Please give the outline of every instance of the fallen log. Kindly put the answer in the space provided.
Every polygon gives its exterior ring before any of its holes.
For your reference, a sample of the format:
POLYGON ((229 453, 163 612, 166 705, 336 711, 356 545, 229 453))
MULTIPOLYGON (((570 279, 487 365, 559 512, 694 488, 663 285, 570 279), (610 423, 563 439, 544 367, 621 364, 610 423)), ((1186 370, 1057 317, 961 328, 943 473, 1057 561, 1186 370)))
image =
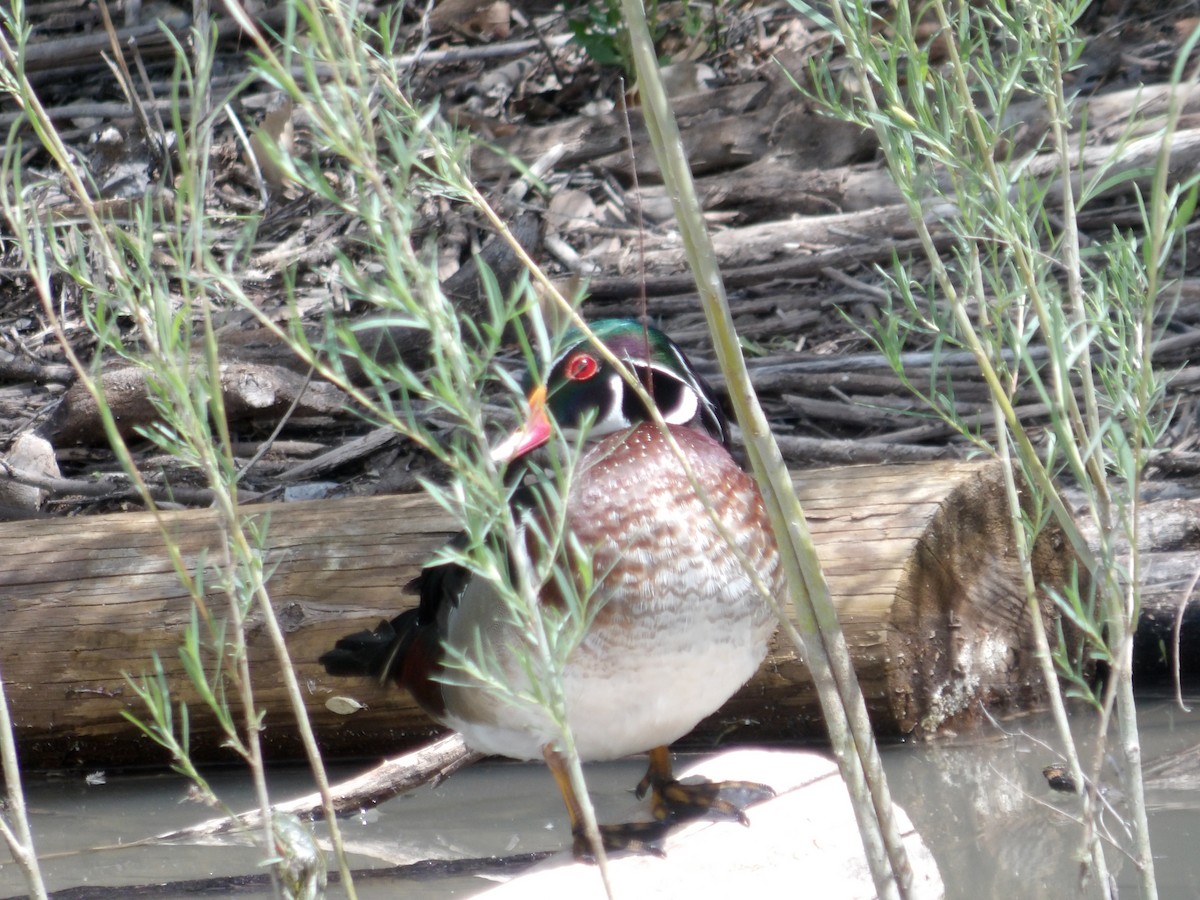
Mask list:
MULTIPOLYGON (((931 733, 973 714, 980 704, 1004 708, 1037 702, 1042 693, 1003 500, 1001 470, 998 463, 939 462, 917 466, 853 467, 802 472, 795 476, 876 729, 883 734, 931 733)), ((158 521, 150 514, 132 513, 71 519, 45 519, 0 525, 7 562, 0 574, 0 660, 24 765, 32 768, 165 762, 164 753, 121 715, 123 711, 146 717, 123 675, 150 672, 157 656, 177 698, 189 703, 192 753, 199 759, 226 758, 215 722, 198 706, 176 652, 192 608, 163 547, 158 521)), ((404 693, 369 682, 328 678, 315 660, 345 632, 370 627, 415 601, 400 589, 455 529, 449 516, 422 494, 245 507, 266 529, 264 550, 273 599, 320 743, 329 756, 386 754, 428 739, 435 727, 404 693), (334 708, 358 708, 354 715, 342 716, 325 705, 339 696, 334 708)), ((791 738, 824 733, 815 691, 796 650, 778 638, 760 672, 725 708, 700 725, 692 740, 709 744, 733 731, 740 738, 791 738)), ((264 748, 274 758, 298 757, 300 749, 279 674, 262 629, 251 613, 248 643, 258 705, 265 713, 264 748)), ((218 520, 210 510, 162 513, 161 521, 190 569, 220 557, 218 520)), ((1038 584, 1061 585, 1068 563, 1066 544, 1048 530, 1034 553, 1038 584)), ((225 600, 209 575, 207 604, 219 613, 225 600)))
MULTIPOLYGON (((794 103, 794 95, 773 88, 767 81, 754 81, 676 98, 672 105, 687 149, 691 168, 698 174, 748 162, 765 152, 770 122, 776 120, 780 106, 794 103)), ((606 165, 622 172, 628 168, 629 154, 626 142, 626 121, 621 113, 613 112, 596 116, 579 116, 561 123, 515 129, 508 139, 498 141, 502 154, 481 143, 472 155, 471 168, 474 179, 485 182, 502 179, 512 173, 514 158, 528 162, 542 156, 549 148, 562 144, 566 149, 561 167, 606 165)), ((640 109, 628 109, 628 127, 633 135, 639 182, 660 178, 640 109)))
MULTIPOLYGON (((265 327, 246 330, 232 330, 223 335, 220 372, 222 399, 229 421, 272 420, 289 410, 300 415, 326 415, 344 408, 344 393, 337 387, 314 377, 310 368, 290 346, 265 327)), ((440 285, 462 319, 480 318, 486 311, 487 300, 478 277, 485 266, 505 292, 525 270, 504 239, 494 235, 480 251, 440 285)), ((105 397, 103 405, 113 414, 119 431, 126 436, 159 420, 159 412, 150 398, 147 370, 135 365, 108 366, 98 380, 105 397)), ((428 330, 399 325, 385 324, 366 327, 356 333, 359 344, 376 365, 384 365, 400 361, 416 369, 427 365, 431 337, 428 330)), ((75 383, 68 389, 50 427, 56 445, 101 443, 106 440, 97 402, 83 384, 75 383)), ((540 218, 530 213, 513 218, 509 232, 531 253, 540 241, 540 218)), ((339 361, 346 377, 355 382, 364 380, 363 364, 350 356, 339 361)), ((309 327, 307 340, 318 344, 324 325, 309 327)))
MULTIPOLYGON (((332 804, 337 816, 349 815, 366 810, 427 784, 437 785, 458 771, 482 759, 483 755, 467 748, 460 733, 453 732, 427 745, 399 757, 389 759, 346 781, 329 786, 332 804)), ((159 834, 139 841, 122 843, 121 848, 167 842, 200 842, 221 835, 236 834, 262 826, 262 810, 254 807, 235 816, 219 815, 188 827, 159 834)), ((271 805, 272 813, 292 815, 307 821, 321 818, 324 814, 320 792, 312 793, 271 805)))
POLYGON ((1193 685, 1200 677, 1200 603, 1200 562, 1195 549, 1182 551, 1146 553, 1143 559, 1143 583, 1138 625, 1133 648, 1133 662, 1137 688, 1141 689, 1173 687, 1177 675, 1183 681, 1193 685))

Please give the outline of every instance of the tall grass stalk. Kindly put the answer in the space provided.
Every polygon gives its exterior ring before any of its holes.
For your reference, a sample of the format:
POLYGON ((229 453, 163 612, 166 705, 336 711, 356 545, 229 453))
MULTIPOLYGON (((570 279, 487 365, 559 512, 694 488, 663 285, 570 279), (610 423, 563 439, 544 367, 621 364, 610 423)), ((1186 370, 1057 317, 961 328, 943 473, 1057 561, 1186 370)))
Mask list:
POLYGON ((481 316, 465 317, 442 291, 413 201, 416 195, 440 196, 480 210, 538 279, 546 281, 463 170, 466 145, 430 108, 418 108, 405 93, 406 74, 396 66, 394 22, 385 14, 370 28, 350 5, 296 1, 294 27, 305 27, 303 42, 286 33, 278 51, 237 6, 231 7, 257 48, 259 72, 283 89, 307 121, 323 159, 281 154, 277 161, 292 182, 360 221, 364 255, 382 270, 368 274, 357 260, 341 256, 335 270, 351 299, 372 313, 352 327, 327 318, 325 340, 316 344, 264 320, 325 378, 342 387, 368 418, 388 425, 435 457, 453 476, 449 486, 426 482, 426 491, 455 517, 466 535, 460 546, 448 547, 438 560, 458 564, 490 584, 505 604, 522 641, 518 675, 485 643, 448 658, 448 679, 483 685, 507 702, 540 708, 554 726, 606 890, 610 891, 607 864, 567 716, 562 677, 567 660, 583 636, 593 608, 586 586, 594 583, 589 561, 566 533, 560 499, 568 492, 580 449, 559 444, 555 467, 539 472, 544 489, 546 533, 535 536, 535 552, 527 552, 510 504, 512 489, 491 459, 484 401, 489 394, 516 403, 518 384, 499 359, 504 334, 515 332, 523 339, 522 367, 541 373, 558 350, 541 317, 539 306, 524 282, 507 298, 488 272, 481 273, 488 306, 481 316), (380 362, 365 345, 370 336, 393 327, 424 332, 429 350, 425 372, 402 361, 380 362), (552 581, 564 596, 564 612, 543 608, 538 599, 542 587, 552 581), (331 159, 344 181, 342 190, 332 190, 327 174, 331 159), (427 423, 438 418, 454 423, 450 440, 427 423), (351 369, 362 373, 366 386, 346 375, 351 369))
POLYGON ((798 625, 794 630, 785 614, 780 622, 808 663, 819 695, 835 754, 848 785, 876 889, 880 897, 903 897, 912 894, 912 875, 862 697, 817 555, 786 467, 757 400, 744 363, 710 239, 706 229, 678 129, 659 74, 653 43, 642 4, 636 0, 622 0, 648 131, 670 197, 722 371, 730 386, 729 392, 778 542, 798 625))
POLYGON ((31 895, 36 900, 47 900, 47 892, 38 860, 28 818, 14 733, 3 682, 0 677, 0 769, 3 773, 6 789, 6 816, 0 816, 0 835, 3 839, 11 856, 23 873, 31 895))
MULTIPOLYGON (((1142 897, 1158 896, 1144 803, 1130 657, 1139 608, 1140 567, 1137 538, 1140 484, 1153 447, 1167 422, 1161 376, 1152 368, 1154 345, 1173 307, 1167 272, 1181 261, 1183 228, 1195 207, 1196 176, 1174 186, 1167 182, 1169 144, 1178 120, 1176 103, 1162 123, 1162 152, 1145 195, 1117 160, 1075 192, 1076 154, 1084 139, 1070 133, 1073 111, 1063 81, 1083 46, 1072 25, 1087 3, 953 4, 932 0, 923 8, 937 28, 936 45, 947 57, 936 65, 905 4, 893 6, 888 21, 860 2, 832 5, 828 19, 800 0, 792 3, 828 27, 843 50, 860 87, 844 92, 827 68, 813 67, 814 95, 830 114, 874 130, 925 249, 928 281, 901 259, 886 274, 895 297, 874 338, 902 379, 970 443, 1013 464, 1007 483, 1010 511, 1042 668, 1063 753, 1080 788, 1084 884, 1105 897, 1116 891, 1099 836, 1099 786, 1114 717, 1142 897), (1041 623, 1029 550, 1039 529, 1050 519, 1065 533, 1084 575, 1054 597, 1065 622, 1074 627, 1083 652, 1072 656, 1062 637, 1053 649, 1041 623), (938 380, 936 356, 955 346, 970 350, 991 392, 997 437, 988 441, 957 416, 949 386, 938 380), (1138 195, 1145 215, 1141 236, 1119 231, 1084 248, 1079 234, 1077 210, 1097 194, 1122 182, 1138 195), (1016 99, 1040 100, 1048 126, 1043 146, 1016 155, 1005 123, 1016 99), (1017 417, 1011 397, 1026 385, 1037 390, 1052 413, 1045 435, 1038 441, 1017 417), (930 384, 913 384, 904 373, 900 349, 910 339, 930 340, 937 351, 930 384), (1077 747, 1066 700, 1074 695, 1095 708, 1087 759, 1077 747), (1082 489, 1098 541, 1092 547, 1069 510, 1060 485, 1069 480, 1082 489), (1059 163, 1052 179, 1062 195, 1052 217, 1045 206, 1051 181, 1032 178, 1027 161, 1042 148, 1059 163), (955 238, 948 258, 937 254, 930 226, 936 202, 940 226, 955 238), (1086 664, 1098 660, 1109 669, 1102 691, 1092 690, 1086 664), (1021 491, 1032 495, 1032 516, 1022 511, 1021 491)), ((1194 36, 1181 54, 1174 81, 1179 85, 1194 36)))
MULTIPOLYGON (((176 104, 172 124, 182 176, 173 184, 175 203, 167 208, 147 196, 126 222, 108 219, 24 75, 22 62, 28 34, 23 5, 17 2, 5 19, 0 48, 4 60, 3 89, 16 100, 82 216, 81 225, 41 214, 23 177, 17 125, 5 146, 3 209, 23 252, 33 286, 80 383, 97 404, 106 436, 118 459, 150 510, 158 509, 105 400, 99 374, 105 362, 120 357, 142 369, 160 420, 141 434, 181 462, 201 472, 212 491, 225 538, 218 560, 205 559, 191 572, 167 528, 160 523, 166 551, 197 611, 187 635, 192 654, 183 658, 194 685, 225 730, 227 743, 247 762, 262 815, 261 845, 276 893, 290 890, 277 846, 296 830, 274 828, 259 736, 263 724, 254 700, 246 646, 245 617, 255 609, 271 641, 313 773, 329 814, 333 811, 327 780, 280 627, 271 606, 260 537, 240 510, 232 442, 224 412, 213 310, 223 284, 223 266, 212 254, 214 226, 205 207, 212 118, 196 118, 184 124, 176 104), (97 339, 98 353, 90 365, 76 355, 58 310, 61 285, 80 300, 85 320, 97 339), (227 631, 206 597, 207 563, 217 574, 233 629, 227 631), (117 318, 125 315, 136 324, 132 338, 122 335, 117 318), (161 249, 179 268, 165 273, 155 255, 161 249), (229 688, 242 718, 234 719, 229 688)), ((141 725, 156 741, 172 749, 181 772, 197 774, 187 753, 187 707, 180 703, 178 719, 170 714, 177 688, 144 678, 138 684, 152 721, 141 725)), ((203 21, 193 36, 194 54, 175 44, 179 79, 191 97, 207 97, 216 38, 203 21)), ((336 821, 330 814, 330 831, 346 891, 355 896, 336 821)))

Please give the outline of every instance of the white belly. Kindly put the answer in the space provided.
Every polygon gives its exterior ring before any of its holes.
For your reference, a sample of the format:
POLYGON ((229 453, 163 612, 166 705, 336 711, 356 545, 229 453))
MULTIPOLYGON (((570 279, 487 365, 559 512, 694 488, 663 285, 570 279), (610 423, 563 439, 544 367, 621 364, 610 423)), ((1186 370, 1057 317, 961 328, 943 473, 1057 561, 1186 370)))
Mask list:
MULTIPOLYGON (((599 675, 568 667, 563 680, 568 722, 579 756, 586 761, 614 759, 672 743, 687 734, 698 722, 718 708, 755 673, 764 655, 766 636, 749 634, 743 646, 722 645, 720 653, 670 652, 639 660, 636 666, 599 675)), ((464 692, 473 694, 498 714, 481 718, 476 710, 464 717, 448 712, 445 723, 462 732, 468 745, 481 752, 520 759, 540 759, 544 745, 562 743, 559 730, 542 706, 530 702, 514 703, 509 693, 481 687, 449 687, 460 700, 464 692)), ((512 685, 527 690, 527 681, 512 685)))

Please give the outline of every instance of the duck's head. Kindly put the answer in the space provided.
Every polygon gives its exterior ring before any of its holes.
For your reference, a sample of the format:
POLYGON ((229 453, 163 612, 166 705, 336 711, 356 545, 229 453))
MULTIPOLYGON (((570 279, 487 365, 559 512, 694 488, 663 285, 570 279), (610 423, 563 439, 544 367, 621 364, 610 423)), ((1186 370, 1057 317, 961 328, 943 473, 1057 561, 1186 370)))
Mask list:
MULTIPOLYGON (((511 461, 546 443, 552 433, 552 420, 567 435, 576 434, 588 421, 587 435, 590 441, 651 419, 645 403, 626 381, 621 372, 598 353, 589 339, 575 329, 566 336, 565 348, 553 362, 544 383, 532 387, 528 393, 529 412, 525 423, 492 451, 497 461, 511 461)), ((711 388, 693 369, 680 348, 660 330, 629 319, 607 319, 590 324, 593 333, 637 380, 653 399, 665 423, 693 428, 724 444, 728 444, 728 425, 711 388)))

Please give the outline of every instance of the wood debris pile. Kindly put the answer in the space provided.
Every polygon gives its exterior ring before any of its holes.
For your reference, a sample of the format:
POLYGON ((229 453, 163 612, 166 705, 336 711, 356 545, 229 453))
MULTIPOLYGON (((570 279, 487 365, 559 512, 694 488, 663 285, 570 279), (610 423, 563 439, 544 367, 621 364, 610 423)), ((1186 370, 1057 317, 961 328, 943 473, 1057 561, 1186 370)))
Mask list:
MULTIPOLYGON (((918 405, 866 336, 891 299, 876 266, 917 250, 902 200, 881 166, 873 136, 822 117, 789 80, 806 81, 808 63, 827 50, 828 37, 784 2, 702 10, 660 4, 661 44, 680 122, 758 389, 790 463, 931 459, 962 454, 966 446, 942 423, 909 415, 918 405)), ((445 0, 423 14, 412 12, 401 27, 414 100, 438 101, 445 116, 482 139, 471 160, 473 179, 496 197, 517 176, 508 155, 530 164, 558 145, 564 148, 535 214, 531 243, 553 276, 589 282, 588 316, 635 315, 645 306, 721 387, 633 91, 623 92, 619 69, 597 63, 604 51, 595 20, 602 7, 512 6, 504 0, 445 0), (629 97, 628 148, 621 95, 629 97), (590 15, 591 37, 579 37, 590 15)), ((112 11, 108 27, 96 6, 87 15, 49 2, 29 4, 34 34, 27 65, 44 104, 108 204, 133 204, 150 191, 170 197, 169 147, 147 137, 167 116, 172 88, 168 33, 187 43, 190 14, 172 6, 112 11), (138 103, 121 92, 112 47, 122 47, 138 103)), ((421 454, 355 418, 338 390, 313 378, 238 310, 226 310, 227 400, 244 464, 245 498, 411 490, 421 454)), ((0 453, 7 453, 7 477, 35 490, 36 507, 55 514, 137 506, 106 447, 91 401, 76 387, 11 243, 0 249, 0 453), (48 443, 54 458, 26 466, 15 439, 35 432, 48 443)), ((241 237, 237 215, 267 209, 248 263, 236 273, 261 308, 286 318, 285 278, 294 276, 298 309, 314 317, 341 297, 331 277, 336 253, 357 254, 355 220, 253 166, 239 133, 263 127, 308 152, 310 136, 267 84, 253 84, 225 109, 213 152, 210 209, 229 216, 228 231, 214 234, 214 253, 230 255, 241 237)), ((1088 145, 1079 151, 1085 170, 1114 151, 1132 112, 1161 109, 1161 89, 1193 21, 1133 4, 1097 4, 1081 25, 1094 36, 1072 78, 1087 99, 1088 145)), ((1180 301, 1155 361, 1173 375, 1171 399, 1180 403, 1158 471, 1190 476, 1199 471, 1192 357, 1200 340, 1200 280, 1180 270, 1180 301)), ((491 237, 462 209, 431 201, 422 211, 421 241, 436 242, 446 284, 465 304, 478 301, 471 261, 491 237)), ((938 363, 938 382, 952 389, 961 412, 987 433, 990 410, 970 357, 949 355, 938 363)), ((141 447, 139 461, 165 500, 204 504, 208 493, 175 463, 141 447)), ((218 17, 217 95, 246 77, 248 45, 232 19, 218 17)), ((1127 189, 1091 202, 1082 215, 1085 237, 1133 224, 1137 198, 1127 189)), ((26 155, 28 197, 44 214, 72 215, 72 205, 37 152, 26 155)), ((136 372, 111 365, 105 383, 126 427, 150 421, 136 372)), ((1172 152, 1179 172, 1200 165, 1200 94, 1188 97, 1172 152)), ((78 351, 87 359, 91 340, 79 313, 87 298, 64 289, 63 314, 78 351)), ((906 349, 910 379, 928 385, 934 375, 916 335, 906 349)), ((1031 108, 1012 139, 1030 149, 1043 141, 1045 122, 1031 108)), ((1154 151, 1152 117, 1147 141, 1127 140, 1120 165, 1142 166, 1154 151)), ((1046 415, 1032 390, 1015 398, 1030 423, 1046 415)), ((33 513, 28 492, 1 500, 13 517, 33 513)), ((259 21, 278 29, 283 12, 267 8, 259 21)), ((0 117, 10 126, 20 114, 5 98, 0 117)))

